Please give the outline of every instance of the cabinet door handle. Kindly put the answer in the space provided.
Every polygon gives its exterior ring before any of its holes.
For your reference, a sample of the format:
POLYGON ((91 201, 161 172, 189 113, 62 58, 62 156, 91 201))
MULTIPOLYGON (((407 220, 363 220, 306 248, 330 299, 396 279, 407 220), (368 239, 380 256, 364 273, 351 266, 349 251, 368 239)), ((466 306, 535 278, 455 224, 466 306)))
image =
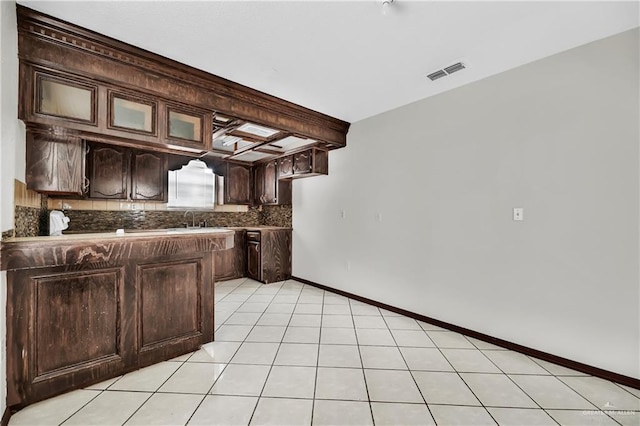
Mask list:
POLYGON ((83 180, 83 183, 82 187, 83 193, 87 194, 90 184, 90 180, 85 176, 83 180))

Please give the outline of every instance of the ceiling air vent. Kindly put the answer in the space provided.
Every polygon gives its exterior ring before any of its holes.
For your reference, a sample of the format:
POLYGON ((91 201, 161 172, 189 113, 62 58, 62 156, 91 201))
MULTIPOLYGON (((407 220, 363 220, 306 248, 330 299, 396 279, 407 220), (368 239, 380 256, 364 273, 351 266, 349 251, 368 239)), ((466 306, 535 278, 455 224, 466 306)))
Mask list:
POLYGON ((433 81, 434 81, 440 78, 447 76, 447 72, 446 74, 443 70, 439 70, 435 72, 428 75, 427 77, 433 81))
POLYGON ((449 75, 458 71, 465 69, 467 67, 461 62, 459 62, 443 68, 432 73, 426 76, 433 81, 449 75))
POLYGON ((466 68, 465 67, 464 64, 463 64, 459 62, 459 63, 454 64, 445 68, 444 67, 444 71, 448 74, 451 74, 455 72, 459 71, 466 68))

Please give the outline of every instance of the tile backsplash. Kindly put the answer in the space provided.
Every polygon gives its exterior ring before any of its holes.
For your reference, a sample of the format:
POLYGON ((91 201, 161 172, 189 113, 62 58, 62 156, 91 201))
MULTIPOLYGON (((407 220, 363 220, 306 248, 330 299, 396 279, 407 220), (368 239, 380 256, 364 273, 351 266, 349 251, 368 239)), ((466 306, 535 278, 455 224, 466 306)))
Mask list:
POLYGON ((16 205, 15 208, 14 231, 16 237, 31 237, 49 234, 48 211, 46 208, 37 208, 20 206, 16 205))
POLYGON ((43 207, 44 202, 46 207, 47 196, 28 189, 27 188, 26 184, 16 179, 14 182, 14 206, 30 207, 35 208, 39 208, 43 207))
MULTIPOLYGON (((16 181, 15 194, 15 219, 14 236, 21 237, 48 235, 48 215, 51 210, 61 210, 70 218, 69 227, 65 232, 110 232, 120 228, 127 229, 156 229, 182 227, 187 223, 191 225, 193 219, 191 213, 185 214, 185 210, 166 210, 166 203, 141 203, 107 200, 75 200, 51 198, 26 189, 25 183, 16 181)), ((213 227, 258 226, 262 225, 292 227, 292 206, 268 206, 256 207, 233 205, 215 206, 215 211, 192 211, 196 224, 206 222, 207 226, 213 227)))
MULTIPOLYGON (((167 211, 167 204, 160 202, 141 202, 113 200, 78 200, 68 199, 48 198, 48 208, 51 210, 87 210, 110 211, 125 211, 129 212, 150 211, 167 211)), ((216 205, 213 212, 248 212, 249 207, 244 205, 216 205)))
POLYGON ((273 226, 292 227, 292 205, 276 205, 274 206, 263 206, 262 208, 260 222, 261 225, 273 226))
MULTIPOLYGON (((70 221, 67 232, 110 232, 119 229, 155 229, 181 227, 192 224, 192 213, 185 215, 185 211, 147 211, 143 210, 127 211, 72 210, 65 210, 65 214, 69 217, 70 221)), ((260 226, 260 213, 257 208, 249 208, 248 212, 193 212, 196 225, 206 220, 208 226, 260 226)))
MULTIPOLYGON (((47 208, 48 200, 47 196, 28 189, 27 190, 26 184, 18 180, 14 180, 14 228, 11 236, 22 237, 29 237, 43 235, 48 235, 48 212, 47 208)), ((3 240, 6 235, 3 234, 3 240)))

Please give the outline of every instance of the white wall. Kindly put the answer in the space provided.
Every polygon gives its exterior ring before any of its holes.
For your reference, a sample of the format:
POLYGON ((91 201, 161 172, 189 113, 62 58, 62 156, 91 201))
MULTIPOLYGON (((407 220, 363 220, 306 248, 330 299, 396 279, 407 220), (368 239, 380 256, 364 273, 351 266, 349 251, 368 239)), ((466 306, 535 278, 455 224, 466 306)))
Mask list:
POLYGON ((640 379, 639 210, 639 163, 638 28, 577 48, 353 124, 348 135, 348 147, 331 153, 329 175, 294 182, 294 275, 533 348, 640 379), (525 207, 523 223, 511 220, 512 207, 525 207))
MULTIPOLYGON (((15 2, 1 0, 0 5, 0 174, 0 231, 6 231, 14 228, 14 178, 24 181, 25 165, 25 136, 23 123, 17 119, 18 89, 18 75, 17 36, 15 2)), ((6 272, 1 272, 0 277, 0 374, 0 416, 6 406, 6 272)))

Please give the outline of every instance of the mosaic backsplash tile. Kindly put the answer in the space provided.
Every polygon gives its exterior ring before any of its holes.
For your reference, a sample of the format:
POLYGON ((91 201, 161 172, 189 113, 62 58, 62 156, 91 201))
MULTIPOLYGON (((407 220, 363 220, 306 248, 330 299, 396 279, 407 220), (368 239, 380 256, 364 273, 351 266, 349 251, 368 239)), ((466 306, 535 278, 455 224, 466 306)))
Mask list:
MULTIPOLYGON (((157 229, 183 227, 187 224, 192 225, 192 213, 185 215, 185 211, 158 211, 138 210, 134 211, 120 210, 64 210, 65 215, 69 217, 70 221, 67 232, 109 232, 119 229, 157 229)), ((261 226, 259 225, 292 227, 292 206, 263 206, 262 209, 250 206, 247 212, 193 212, 196 225, 205 223, 210 227, 228 227, 261 226)), ((43 235, 48 235, 48 210, 44 208, 39 209, 35 208, 16 206, 15 215, 15 236, 19 237, 43 235)))
POLYGON ((288 227, 292 227, 292 205, 284 205, 280 206, 276 205, 277 206, 263 206, 261 214, 260 223, 261 225, 274 226, 288 227))
POLYGON ((48 210, 45 208, 39 208, 19 206, 15 206, 15 220, 14 225, 15 237, 31 237, 43 235, 48 235, 48 210))
POLYGON ((2 232, 1 240, 3 241, 7 239, 15 237, 14 236, 14 229, 12 229, 2 232))

